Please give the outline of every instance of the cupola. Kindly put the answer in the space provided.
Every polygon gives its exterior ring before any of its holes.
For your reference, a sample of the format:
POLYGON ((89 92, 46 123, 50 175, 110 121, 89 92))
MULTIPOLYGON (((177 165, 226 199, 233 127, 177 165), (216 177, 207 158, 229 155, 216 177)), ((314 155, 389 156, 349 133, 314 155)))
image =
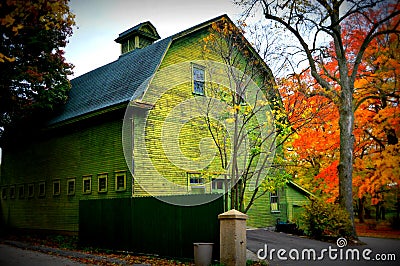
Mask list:
POLYGON ((148 21, 139 24, 119 34, 118 38, 114 41, 121 44, 121 54, 124 54, 133 50, 143 48, 150 45, 157 40, 161 38, 160 37, 157 32, 155 27, 148 21))

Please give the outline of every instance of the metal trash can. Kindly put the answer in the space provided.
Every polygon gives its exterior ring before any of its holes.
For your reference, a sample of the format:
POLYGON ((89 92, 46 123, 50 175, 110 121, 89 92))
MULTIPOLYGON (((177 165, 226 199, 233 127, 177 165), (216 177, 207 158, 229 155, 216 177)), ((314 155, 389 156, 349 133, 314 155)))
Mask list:
POLYGON ((194 261, 196 266, 208 266, 211 264, 212 260, 212 252, 214 243, 193 243, 194 245, 194 261))

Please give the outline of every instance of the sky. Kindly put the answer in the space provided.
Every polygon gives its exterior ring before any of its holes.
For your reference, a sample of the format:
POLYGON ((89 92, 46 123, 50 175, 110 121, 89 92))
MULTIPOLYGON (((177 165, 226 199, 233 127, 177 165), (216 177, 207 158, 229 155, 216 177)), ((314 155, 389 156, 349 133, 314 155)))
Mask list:
POLYGON ((65 49, 67 62, 71 63, 75 65, 73 78, 81 75, 113 61, 117 60, 120 53, 120 45, 114 41, 120 33, 142 22, 149 21, 154 25, 162 39, 203 22, 223 14, 227 14, 234 21, 240 18, 242 9, 234 4, 232 0, 140 0, 70 0, 70 9, 76 16, 75 20, 77 25, 74 29, 74 32, 65 49))

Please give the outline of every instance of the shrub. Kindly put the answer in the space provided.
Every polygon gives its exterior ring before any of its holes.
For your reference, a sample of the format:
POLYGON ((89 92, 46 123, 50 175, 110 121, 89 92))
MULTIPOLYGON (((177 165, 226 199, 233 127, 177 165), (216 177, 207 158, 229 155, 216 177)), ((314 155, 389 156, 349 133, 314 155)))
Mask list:
POLYGON ((311 204, 305 206, 305 210, 299 220, 300 227, 304 232, 307 235, 314 238, 320 239, 324 237, 328 237, 351 236, 352 228, 350 220, 348 215, 346 211, 340 208, 339 204, 335 204, 327 203, 321 199, 311 198, 311 204))

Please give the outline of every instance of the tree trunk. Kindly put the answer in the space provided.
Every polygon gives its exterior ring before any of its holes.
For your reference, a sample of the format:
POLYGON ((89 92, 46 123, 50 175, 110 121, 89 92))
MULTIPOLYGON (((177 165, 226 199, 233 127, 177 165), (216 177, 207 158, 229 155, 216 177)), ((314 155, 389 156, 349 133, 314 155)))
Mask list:
POLYGON ((360 223, 364 223, 365 222, 364 217, 364 208, 365 202, 365 198, 364 196, 360 199, 359 200, 359 206, 358 215, 359 221, 360 223))
POLYGON ((339 112, 340 116, 339 120, 340 134, 340 158, 338 167, 339 177, 339 204, 348 212, 352 225, 352 235, 356 238, 356 234, 354 220, 354 216, 352 192, 352 183, 353 161, 354 137, 353 133, 354 121, 354 110, 353 95, 351 87, 347 84, 346 85, 342 84, 341 99, 341 103, 339 107, 339 112))

